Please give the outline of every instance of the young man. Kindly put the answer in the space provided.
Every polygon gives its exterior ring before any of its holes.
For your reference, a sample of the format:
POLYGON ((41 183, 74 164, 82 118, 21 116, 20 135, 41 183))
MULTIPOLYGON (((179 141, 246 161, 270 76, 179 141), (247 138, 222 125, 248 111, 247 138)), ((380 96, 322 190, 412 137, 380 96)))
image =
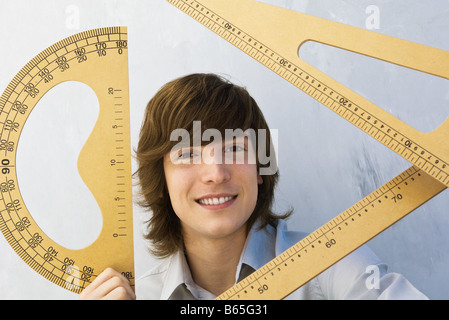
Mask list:
MULTIPOLYGON (((276 215, 271 210, 278 174, 268 126, 256 103, 246 90, 212 74, 193 74, 175 80, 165 85, 148 103, 137 150, 138 169, 137 173, 142 195, 142 205, 152 210, 146 237, 151 243, 153 254, 163 261, 136 281, 136 291, 139 299, 212 299, 302 239, 306 234, 287 230, 285 220, 290 213, 276 215)), ((363 246, 291 294, 289 299, 423 299, 427 298, 399 274, 387 273, 386 268, 369 249, 363 246), (379 269, 379 286, 368 285, 367 267, 379 269)), ((106 269, 81 295, 81 299, 122 298, 136 298, 126 279, 112 269, 106 269)))

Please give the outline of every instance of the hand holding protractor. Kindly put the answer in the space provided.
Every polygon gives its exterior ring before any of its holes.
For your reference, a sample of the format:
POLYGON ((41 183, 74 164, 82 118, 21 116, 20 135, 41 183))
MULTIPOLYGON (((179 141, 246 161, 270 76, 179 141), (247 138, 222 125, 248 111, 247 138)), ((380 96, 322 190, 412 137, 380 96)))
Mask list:
POLYGON ((51 46, 32 59, 13 79, 0 98, 0 115, 2 147, 0 151, 0 181, 1 185, 0 218, 0 229, 11 246, 26 263, 45 278, 68 290, 79 293, 105 269, 111 267, 122 273, 134 287, 131 173, 128 71, 128 48, 127 31, 125 27, 111 27, 86 31, 67 38, 51 46), (94 196, 103 215, 103 225, 100 235, 92 244, 85 248, 76 250, 68 249, 56 243, 41 230, 26 207, 26 199, 22 199, 16 169, 16 153, 20 135, 29 115, 42 97, 55 86, 63 82, 73 80, 85 83, 96 93, 101 108, 95 126, 78 159, 78 169, 82 178, 94 196))
POLYGON ((353 124, 413 164, 411 168, 405 171, 320 228, 223 294, 217 299, 281 299, 323 271, 449 186, 449 120, 445 121, 441 126, 432 132, 425 134, 418 131, 298 58, 298 48, 305 42, 310 40, 362 54, 444 78, 449 79, 449 52, 314 17, 251 0, 167 0, 172 4, 309 95, 353 124))

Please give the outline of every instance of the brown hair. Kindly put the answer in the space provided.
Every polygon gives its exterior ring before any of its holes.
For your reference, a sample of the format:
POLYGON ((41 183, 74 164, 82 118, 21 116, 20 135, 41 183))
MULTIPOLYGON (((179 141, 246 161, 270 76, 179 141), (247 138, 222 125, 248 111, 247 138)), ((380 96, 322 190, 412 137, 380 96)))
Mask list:
MULTIPOLYGON (((170 140, 170 135, 173 130, 181 128, 189 131, 192 136, 193 121, 201 121, 202 130, 209 128, 215 128, 223 133, 225 129, 254 129, 257 135, 258 129, 266 129, 267 136, 265 150, 270 150, 271 142, 268 126, 258 105, 244 88, 237 86, 214 74, 192 74, 174 80, 163 86, 149 102, 147 106, 136 153, 138 168, 136 172, 139 180, 140 190, 142 197, 141 205, 152 210, 152 216, 148 222, 148 232, 145 236, 152 244, 152 253, 158 257, 166 257, 184 248, 181 227, 181 223, 172 208, 164 175, 163 158, 177 142, 170 140)), ((274 224, 277 218, 286 218, 290 213, 280 216, 275 215, 271 210, 274 195, 274 191, 278 178, 277 166, 272 175, 262 175, 263 183, 258 186, 258 197, 256 207, 247 224, 248 231, 259 216, 263 227, 269 224, 274 224)), ((275 155, 270 153, 270 158, 275 160, 275 155)), ((257 160, 258 170, 262 166, 257 160)))

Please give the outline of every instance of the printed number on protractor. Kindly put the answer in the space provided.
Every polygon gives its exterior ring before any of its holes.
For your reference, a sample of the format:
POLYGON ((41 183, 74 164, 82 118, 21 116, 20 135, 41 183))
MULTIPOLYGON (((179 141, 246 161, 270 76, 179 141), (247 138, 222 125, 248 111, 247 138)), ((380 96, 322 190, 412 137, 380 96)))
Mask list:
POLYGON ((166 0, 292 84, 377 140, 413 164, 413 166, 345 211, 226 292, 217 299, 280 299, 286 296, 409 213, 449 186, 449 145, 446 141, 449 135, 449 119, 433 132, 424 134, 401 121, 302 60, 298 56, 299 47, 305 42, 310 40, 358 53, 445 78, 449 80, 449 52, 296 12, 252 0, 166 0))
POLYGON ((108 267, 112 267, 127 277, 134 287, 131 173, 128 70, 128 44, 126 27, 108 27, 83 32, 67 38, 51 46, 32 59, 12 80, 0 98, 0 122, 2 126, 0 140, 0 183, 1 187, 0 216, 0 229, 10 245, 27 264, 44 277, 56 284, 76 293, 80 293, 101 272, 108 267), (26 207, 26 199, 22 198, 17 180, 16 163, 16 149, 27 118, 42 97, 54 87, 62 82, 71 80, 85 83, 96 93, 100 107, 98 119, 78 158, 78 170, 83 180, 95 198, 102 213, 103 223, 101 232, 97 239, 88 247, 77 250, 68 249, 57 244, 41 230, 26 207))

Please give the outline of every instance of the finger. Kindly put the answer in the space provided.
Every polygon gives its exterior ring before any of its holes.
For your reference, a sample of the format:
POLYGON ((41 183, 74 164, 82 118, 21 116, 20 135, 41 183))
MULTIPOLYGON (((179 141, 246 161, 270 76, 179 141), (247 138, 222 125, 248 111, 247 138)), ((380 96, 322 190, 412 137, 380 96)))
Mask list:
MULTIPOLYGON (((109 295, 115 290, 120 288, 124 286, 126 284, 117 276, 112 276, 112 277, 108 279, 100 285, 93 291, 91 295, 93 299, 109 299, 108 296, 109 295)), ((121 291, 123 290, 118 290, 121 291)))
POLYGON ((133 289, 131 287, 129 279, 117 272, 115 279, 119 278, 120 282, 121 283, 117 283, 117 288, 121 288, 126 290, 126 293, 129 298, 130 299, 135 300, 136 298, 136 296, 133 289))
POLYGON ((135 296, 131 289, 128 281, 122 278, 117 275, 114 275, 103 282, 92 291, 87 293, 86 295, 82 297, 84 299, 93 300, 108 299, 106 300, 119 299, 135 299, 135 296))
POLYGON ((109 279, 114 276, 115 272, 116 271, 111 268, 107 268, 102 272, 94 279, 92 283, 90 283, 82 292, 80 297, 89 295, 94 291, 102 284, 109 279))
POLYGON ((128 279, 118 272, 111 268, 108 268, 101 273, 100 273, 94 281, 88 286, 84 290, 80 295, 80 299, 101 299, 105 297, 118 288, 123 287, 130 299, 135 299, 136 297, 134 292, 131 288, 128 279))
POLYGON ((135 300, 136 298, 136 296, 134 290, 131 288, 129 279, 120 273, 114 270, 113 271, 115 272, 115 276, 119 278, 121 281, 122 285, 121 285, 126 291, 130 299, 135 300))
POLYGON ((126 287, 120 286, 119 286, 110 291, 107 295, 102 298, 102 300, 135 300, 135 297, 134 292, 132 296, 130 294, 126 287))

